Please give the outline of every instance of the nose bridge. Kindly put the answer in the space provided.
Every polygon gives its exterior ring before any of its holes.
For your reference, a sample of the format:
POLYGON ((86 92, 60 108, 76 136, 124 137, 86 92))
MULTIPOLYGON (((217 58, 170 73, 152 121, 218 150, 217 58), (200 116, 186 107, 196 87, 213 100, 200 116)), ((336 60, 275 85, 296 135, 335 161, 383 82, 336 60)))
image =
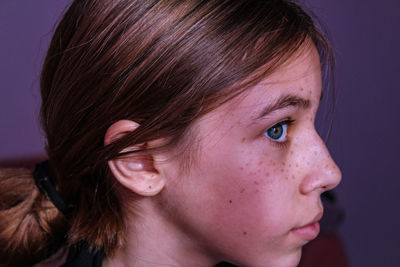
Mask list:
POLYGON ((304 194, 317 190, 321 193, 328 190, 332 189, 338 185, 341 179, 341 174, 340 170, 332 158, 325 144, 321 138, 315 130, 307 136, 309 136, 308 140, 305 143, 306 147, 304 151, 306 151, 306 160, 311 163, 309 168, 305 171, 305 176, 301 183, 300 187, 300 191, 304 194))

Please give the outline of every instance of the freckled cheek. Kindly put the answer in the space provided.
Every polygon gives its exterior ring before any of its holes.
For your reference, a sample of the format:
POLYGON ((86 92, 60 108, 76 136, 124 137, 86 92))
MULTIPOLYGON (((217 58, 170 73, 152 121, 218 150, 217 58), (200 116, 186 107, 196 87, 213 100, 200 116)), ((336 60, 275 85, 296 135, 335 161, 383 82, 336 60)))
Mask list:
POLYGON ((278 161, 265 156, 259 158, 255 160, 248 161, 239 168, 241 172, 248 177, 252 179, 256 179, 258 184, 262 184, 267 186, 274 182, 278 181, 280 179, 285 179, 287 180, 294 175, 294 166, 292 163, 288 163, 284 161, 278 161))
POLYGON ((281 171, 282 165, 286 171, 289 167, 277 162, 269 162, 261 164, 258 160, 252 162, 244 162, 244 165, 248 164, 247 169, 245 165, 242 170, 234 173, 236 174, 231 176, 231 183, 225 185, 222 193, 224 196, 219 206, 218 219, 223 225, 225 233, 238 235, 245 239, 254 238, 258 239, 262 236, 273 236, 287 231, 286 227, 282 227, 282 222, 289 221, 285 214, 291 204, 289 199, 283 194, 288 188, 288 184, 294 183, 286 172, 285 175, 289 179, 282 181, 282 175, 281 171))
POLYGON ((286 167, 280 163, 266 158, 258 160, 253 160, 245 162, 240 166, 238 171, 233 179, 232 187, 229 191, 231 192, 231 196, 228 200, 229 205, 236 207, 235 202, 241 204, 246 203, 247 206, 242 207, 248 210, 251 210, 253 205, 257 207, 263 206, 263 203, 273 194, 277 194, 278 188, 280 187, 279 182, 282 178, 282 176, 289 178, 289 172, 290 168, 286 167))
POLYGON ((276 188, 279 188, 283 184, 279 184, 284 179, 288 181, 293 179, 293 170, 294 166, 291 164, 275 158, 271 156, 269 152, 261 151, 259 147, 254 147, 256 148, 245 150, 241 149, 235 157, 233 162, 229 162, 229 166, 226 166, 225 171, 220 175, 226 177, 221 180, 223 184, 221 186, 226 193, 225 201, 230 207, 241 208, 237 206, 238 202, 245 203, 249 203, 243 209, 251 210, 251 205, 260 206, 268 195, 278 193, 276 188), (227 179, 230 183, 225 183, 227 179))
POLYGON ((289 192, 293 193, 296 189, 297 182, 300 175, 299 170, 294 163, 281 161, 277 161, 268 157, 264 157, 257 161, 247 162, 246 166, 242 168, 241 172, 245 178, 241 180, 242 184, 241 189, 238 191, 242 194, 246 193, 261 203, 271 199, 278 198, 282 195, 283 192, 289 192))

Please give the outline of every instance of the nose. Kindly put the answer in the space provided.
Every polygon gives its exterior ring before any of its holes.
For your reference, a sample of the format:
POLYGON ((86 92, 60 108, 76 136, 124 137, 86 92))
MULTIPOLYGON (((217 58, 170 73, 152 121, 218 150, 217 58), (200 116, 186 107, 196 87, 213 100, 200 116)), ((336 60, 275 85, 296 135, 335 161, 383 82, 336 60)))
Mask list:
POLYGON ((305 148, 305 155, 304 159, 309 162, 308 168, 305 171, 305 175, 300 185, 300 192, 303 194, 308 194, 312 192, 317 192, 321 194, 326 191, 330 190, 334 188, 340 183, 342 175, 340 170, 332 158, 325 144, 318 134, 315 131, 308 141, 305 148))

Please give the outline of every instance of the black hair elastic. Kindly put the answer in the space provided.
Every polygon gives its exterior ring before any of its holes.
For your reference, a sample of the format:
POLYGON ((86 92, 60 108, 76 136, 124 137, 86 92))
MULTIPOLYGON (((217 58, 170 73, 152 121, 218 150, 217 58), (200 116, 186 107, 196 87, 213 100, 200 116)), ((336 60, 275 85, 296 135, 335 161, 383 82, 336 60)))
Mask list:
POLYGON ((58 193, 55 188, 51 180, 49 175, 48 160, 45 161, 40 163, 36 165, 34 172, 34 177, 35 183, 38 188, 41 192, 42 193, 47 196, 57 209, 63 213, 65 216, 69 212, 69 208, 62 198, 58 193))

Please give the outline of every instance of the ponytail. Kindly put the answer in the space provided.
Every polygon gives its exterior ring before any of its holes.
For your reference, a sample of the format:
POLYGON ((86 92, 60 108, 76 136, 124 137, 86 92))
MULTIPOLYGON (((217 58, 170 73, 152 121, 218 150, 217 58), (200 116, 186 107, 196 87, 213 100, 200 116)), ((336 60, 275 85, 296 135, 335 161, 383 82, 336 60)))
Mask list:
POLYGON ((33 178, 32 171, 25 169, 0 169, 0 264, 4 264, 7 266, 23 266, 32 265, 46 258, 59 249, 65 238, 67 227, 64 216, 57 209, 37 188, 33 178))

